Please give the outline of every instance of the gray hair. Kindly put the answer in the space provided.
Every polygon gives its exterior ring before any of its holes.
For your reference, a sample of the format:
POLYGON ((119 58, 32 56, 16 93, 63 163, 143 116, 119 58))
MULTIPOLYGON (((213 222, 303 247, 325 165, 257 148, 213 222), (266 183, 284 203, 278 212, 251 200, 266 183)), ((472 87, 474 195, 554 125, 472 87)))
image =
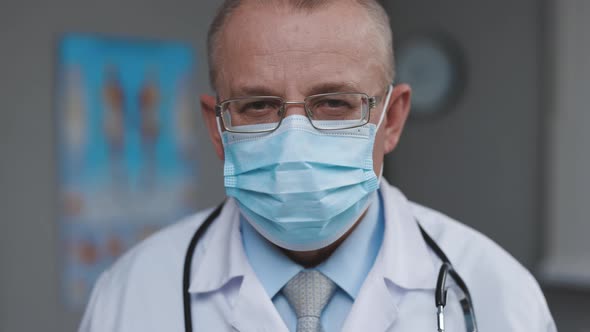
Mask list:
MULTIPOLYGON (((394 75, 394 67, 393 38, 388 15, 378 0, 349 0, 360 5, 361 5, 367 12, 372 19, 378 34, 382 41, 379 46, 382 50, 384 74, 386 80, 385 84, 392 83, 394 75)), ((243 0, 225 0, 219 9, 209 28, 207 39, 209 76, 211 87, 216 91, 217 67, 216 59, 219 46, 218 41, 220 35, 226 23, 234 11, 240 7, 245 1, 243 0)), ((295 10, 304 10, 311 11, 342 0, 251 0, 259 4, 278 3, 286 5, 295 10)))

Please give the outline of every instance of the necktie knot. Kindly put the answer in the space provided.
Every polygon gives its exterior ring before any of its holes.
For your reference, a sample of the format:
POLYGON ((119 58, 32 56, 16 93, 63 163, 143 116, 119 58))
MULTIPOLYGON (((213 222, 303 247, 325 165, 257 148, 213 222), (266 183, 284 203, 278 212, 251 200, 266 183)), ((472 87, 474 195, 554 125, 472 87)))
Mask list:
POLYGON ((336 285, 328 278, 318 271, 313 270, 309 271, 302 271, 290 280, 283 289, 283 293, 293 309, 298 319, 297 324, 297 332, 318 332, 322 330, 320 324, 320 317, 323 310, 335 291, 336 285))

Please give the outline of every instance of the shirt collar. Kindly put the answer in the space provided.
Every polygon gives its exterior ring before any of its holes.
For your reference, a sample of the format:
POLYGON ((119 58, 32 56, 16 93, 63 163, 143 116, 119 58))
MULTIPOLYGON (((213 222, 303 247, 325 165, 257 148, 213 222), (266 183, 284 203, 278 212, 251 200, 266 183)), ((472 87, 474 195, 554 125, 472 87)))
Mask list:
POLYGON ((257 276, 270 298, 273 298, 282 288, 287 282, 301 271, 303 267, 290 260, 283 252, 267 240, 261 235, 247 222, 243 216, 240 216, 240 224, 243 244, 248 261, 252 267, 257 276))
MULTIPOLYGON (((350 235, 335 251, 326 261, 314 268, 328 277, 350 296, 355 299, 362 285, 374 262, 380 247, 383 234, 383 218, 380 212, 380 201, 375 192, 371 199, 371 203, 366 214, 356 228, 350 235)), ((252 267, 267 293, 272 298, 280 291, 287 282, 304 268, 294 262, 275 246, 264 238, 242 217, 240 222, 245 252, 252 267)))
POLYGON ((357 297, 360 289, 374 263, 382 243, 384 223, 383 219, 381 199, 379 194, 373 193, 371 199, 371 203, 363 219, 349 236, 334 252, 327 260, 319 265, 317 269, 333 281, 353 299, 357 297))

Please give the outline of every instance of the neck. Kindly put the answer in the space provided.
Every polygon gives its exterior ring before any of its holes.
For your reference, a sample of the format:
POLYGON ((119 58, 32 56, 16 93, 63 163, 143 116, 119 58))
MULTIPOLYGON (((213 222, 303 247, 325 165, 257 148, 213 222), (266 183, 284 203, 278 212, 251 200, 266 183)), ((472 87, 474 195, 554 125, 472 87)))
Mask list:
POLYGON ((349 230, 341 237, 338 240, 326 247, 315 250, 309 251, 296 251, 288 250, 283 248, 279 248, 292 260, 298 264, 306 268, 312 268, 320 264, 329 258, 332 254, 348 237, 362 220, 367 212, 366 210, 361 216, 349 230))

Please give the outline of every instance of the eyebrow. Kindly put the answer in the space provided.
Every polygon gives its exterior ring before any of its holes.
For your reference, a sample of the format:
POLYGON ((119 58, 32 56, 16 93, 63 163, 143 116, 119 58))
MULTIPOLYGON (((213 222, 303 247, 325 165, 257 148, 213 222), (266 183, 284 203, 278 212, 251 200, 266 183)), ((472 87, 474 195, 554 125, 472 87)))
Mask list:
MULTIPOLYGON (((347 82, 325 82, 314 85, 305 91, 305 96, 327 93, 342 92, 360 92, 357 84, 351 81, 347 82)), ((231 91, 231 98, 234 98, 248 96, 282 96, 283 94, 278 91, 266 86, 260 85, 253 85, 251 86, 243 86, 231 91)))
POLYGON ((353 82, 324 82, 313 86, 308 90, 306 92, 306 96, 326 93, 341 92, 360 92, 357 84, 353 82))
POLYGON ((279 92, 265 86, 259 85, 255 85, 251 86, 246 86, 240 87, 230 92, 232 98, 248 96, 280 96, 279 92))

